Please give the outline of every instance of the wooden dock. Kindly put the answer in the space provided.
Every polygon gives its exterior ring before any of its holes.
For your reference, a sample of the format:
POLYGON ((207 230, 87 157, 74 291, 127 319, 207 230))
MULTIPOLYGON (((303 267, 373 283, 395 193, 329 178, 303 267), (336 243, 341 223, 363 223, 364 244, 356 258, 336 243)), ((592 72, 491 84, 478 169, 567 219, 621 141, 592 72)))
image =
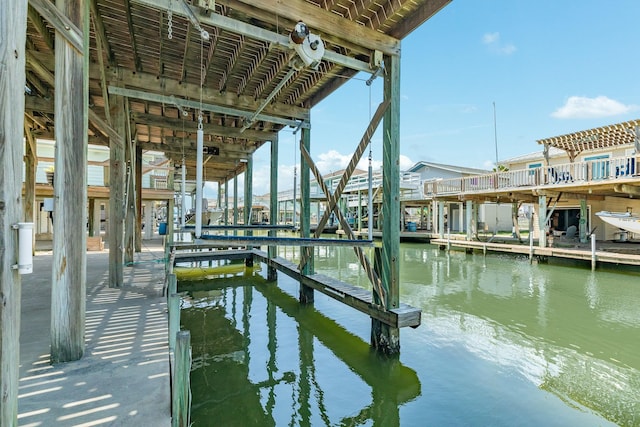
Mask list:
MULTIPOLYGON (((421 317, 421 310, 402 303, 398 308, 386 310, 381 306, 373 303, 372 296, 372 291, 348 284, 328 276, 320 274, 303 275, 298 266, 292 262, 280 257, 269 258, 267 252, 257 249, 211 250, 212 246, 192 244, 171 246, 176 249, 174 264, 189 262, 203 262, 211 260, 234 259, 258 260, 280 271, 303 284, 321 292, 378 320, 393 327, 398 328, 409 326, 416 327, 420 325, 421 317)), ((361 241, 365 244, 369 242, 361 241)))
POLYGON ((519 254, 534 257, 558 258, 578 260, 601 263, 625 265, 640 266, 640 255, 636 254, 631 254, 609 251, 597 250, 593 252, 589 249, 571 248, 543 247, 515 244, 482 242, 478 241, 469 241, 453 239, 432 239, 431 243, 442 248, 461 249, 475 251, 519 254))

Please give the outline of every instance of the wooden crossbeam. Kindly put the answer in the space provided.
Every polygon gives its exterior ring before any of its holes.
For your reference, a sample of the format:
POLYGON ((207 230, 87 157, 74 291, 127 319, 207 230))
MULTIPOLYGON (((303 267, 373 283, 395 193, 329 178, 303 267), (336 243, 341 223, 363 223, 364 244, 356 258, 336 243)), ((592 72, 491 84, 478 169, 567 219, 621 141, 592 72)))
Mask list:
POLYGON ((83 36, 81 30, 51 2, 47 0, 29 0, 29 4, 35 8, 41 16, 47 20, 56 30, 56 34, 58 34, 66 40, 80 55, 84 55, 83 40, 83 36))
POLYGON ((203 235, 199 238, 206 242, 243 246, 248 246, 260 243, 283 246, 300 246, 304 247, 325 246, 360 246, 373 247, 373 240, 347 239, 313 238, 280 237, 262 236, 233 236, 211 235, 203 235))
MULTIPOLYGON (((202 225, 202 229, 217 230, 293 230, 295 226, 291 225, 202 225)), ((196 226, 186 225, 181 229, 186 230, 192 230, 196 226)))

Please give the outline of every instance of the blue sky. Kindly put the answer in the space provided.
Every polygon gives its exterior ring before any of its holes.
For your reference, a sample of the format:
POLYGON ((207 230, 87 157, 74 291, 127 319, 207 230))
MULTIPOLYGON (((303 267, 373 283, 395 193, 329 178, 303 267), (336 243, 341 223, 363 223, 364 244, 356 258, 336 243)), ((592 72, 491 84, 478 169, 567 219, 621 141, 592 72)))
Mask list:
MULTIPOLYGON (((640 1, 636 0, 485 0, 453 0, 450 4, 402 41, 401 84, 401 168, 407 168, 420 160, 471 167, 491 169, 495 163, 496 139, 499 160, 542 150, 535 140, 628 120, 640 118, 640 63, 638 21, 640 14, 640 1), (494 134, 494 102, 497 130, 494 134)), ((382 97, 382 79, 378 78, 370 87, 365 84, 368 75, 360 74, 311 110, 311 155, 323 174, 345 167, 382 97)), ((291 131, 287 129, 280 133, 279 191, 293 188, 293 162, 299 163, 299 153, 291 131)), ((269 192, 269 143, 254 156, 254 195, 269 192)), ((374 167, 380 167, 382 156, 381 133, 377 131, 372 144, 374 167)))

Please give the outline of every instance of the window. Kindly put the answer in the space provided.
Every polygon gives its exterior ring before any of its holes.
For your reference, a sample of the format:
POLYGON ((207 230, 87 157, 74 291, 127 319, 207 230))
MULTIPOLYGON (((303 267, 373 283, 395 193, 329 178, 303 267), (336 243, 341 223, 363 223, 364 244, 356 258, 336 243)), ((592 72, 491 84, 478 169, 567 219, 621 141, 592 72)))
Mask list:
POLYGON ((585 162, 590 162, 591 168, 591 180, 606 179, 609 175, 609 154, 604 154, 602 155, 598 155, 586 157, 584 159, 585 162))

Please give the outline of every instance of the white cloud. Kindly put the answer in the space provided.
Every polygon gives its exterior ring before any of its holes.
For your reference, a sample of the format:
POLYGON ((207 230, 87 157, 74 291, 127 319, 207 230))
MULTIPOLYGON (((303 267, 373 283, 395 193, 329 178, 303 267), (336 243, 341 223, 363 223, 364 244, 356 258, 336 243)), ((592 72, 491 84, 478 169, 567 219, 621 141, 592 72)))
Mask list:
POLYGON ((408 157, 404 155, 400 155, 400 168, 403 172, 404 171, 408 169, 416 163, 413 161, 408 157))
POLYGON ((482 38, 482 43, 488 46, 491 51, 498 54, 505 55, 510 55, 516 52, 517 48, 513 43, 502 43, 500 37, 500 32, 494 32, 492 33, 485 33, 482 38))
MULTIPOLYGON (((317 156, 314 160, 320 172, 324 175, 341 170, 346 168, 354 153, 342 154, 335 150, 331 150, 317 156)), ((278 168, 278 191, 286 191, 293 189, 294 175, 294 167, 298 186, 300 183, 300 167, 299 163, 294 166, 293 164, 285 165, 281 164, 278 168)), ((253 177, 253 195, 261 195, 269 193, 270 189, 270 165, 264 164, 265 165, 254 166, 253 177)), ((207 183, 205 186, 205 197, 214 200, 217 196, 217 192, 218 188, 217 184, 207 183)), ((406 170, 416 163, 406 156, 400 154, 400 170, 406 170)), ((358 163, 357 168, 366 171, 368 170, 368 154, 366 151, 358 163)), ((239 198, 242 198, 244 194, 244 174, 238 176, 239 198)), ((372 159, 372 166, 374 173, 378 173, 382 168, 382 160, 372 159)), ((233 187, 233 179, 229 184, 230 197, 232 197, 233 187)), ((312 174, 310 179, 315 180, 312 174)))
POLYGON ((493 32, 495 33, 485 33, 483 36, 482 40, 484 44, 491 44, 499 42, 500 36, 498 32, 493 32))
POLYGON ((551 114, 552 117, 563 119, 569 119, 596 118, 613 116, 628 113, 639 108, 634 105, 626 105, 605 96, 598 96, 594 98, 572 96, 567 99, 566 103, 551 114))

